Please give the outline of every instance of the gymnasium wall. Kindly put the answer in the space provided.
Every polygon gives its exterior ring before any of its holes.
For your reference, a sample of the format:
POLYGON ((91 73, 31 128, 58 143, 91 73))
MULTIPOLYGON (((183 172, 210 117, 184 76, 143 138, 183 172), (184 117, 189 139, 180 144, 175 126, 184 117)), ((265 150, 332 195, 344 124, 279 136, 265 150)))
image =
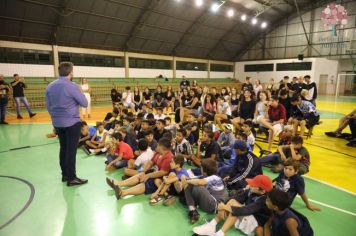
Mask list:
MULTIPOLYGON (((160 69, 147 69, 133 68, 129 68, 129 77, 132 78, 154 78, 160 75, 161 75, 168 78, 172 78, 173 76, 173 72, 172 70, 160 69)), ((125 77, 125 72, 124 75, 120 77, 125 77)))
MULTIPOLYGON (((302 62, 312 62, 312 66, 311 70, 307 70, 295 71, 297 70, 289 71, 276 71, 276 63, 297 63, 301 61, 294 59, 268 60, 255 61, 235 62, 235 78, 241 81, 244 81, 246 77, 250 77, 254 79, 259 79, 263 83, 267 83, 273 77, 276 83, 281 80, 284 76, 288 76, 291 78, 295 76, 300 76, 309 75, 312 77, 312 81, 314 81, 319 85, 320 75, 327 75, 329 79, 337 77, 338 65, 338 60, 330 60, 323 58, 306 58, 302 62), (262 72, 245 72, 245 65, 258 64, 271 64, 274 63, 274 71, 262 72)), ((325 78, 325 76, 322 77, 325 78)))
MULTIPOLYGON (((83 55, 90 55, 90 57, 83 56, 83 60, 74 67, 74 77, 102 78, 122 78, 126 77, 131 78, 154 78, 160 75, 170 78, 180 78, 185 75, 188 79, 200 78, 205 79, 210 77, 208 71, 191 70, 194 63, 206 64, 205 69, 209 67, 209 63, 216 65, 225 65, 234 66, 234 62, 209 60, 205 59, 189 58, 150 54, 128 52, 103 50, 95 49, 49 45, 26 43, 0 40, 0 49, 12 50, 17 52, 11 52, 11 57, 4 51, 0 52, 0 74, 7 76, 12 76, 15 72, 26 77, 55 77, 57 72, 57 67, 60 61, 58 56, 65 56, 70 54, 74 54, 78 56, 83 55), (26 58, 25 53, 29 56, 36 51, 40 54, 45 53, 50 56, 50 62, 34 64, 36 63, 31 61, 28 65, 25 59, 22 62, 14 61, 14 54, 22 50, 23 52, 21 58, 26 58), (101 65, 84 63, 88 59, 96 61, 97 59, 110 58, 110 60, 118 59, 125 62, 120 64, 101 65), (142 65, 142 61, 163 61, 170 62, 172 66, 164 67, 160 65, 154 67, 152 63, 142 65), (175 61, 190 64, 190 67, 175 69, 175 61), (128 64, 131 64, 131 59, 141 59, 140 63, 129 68, 128 64), (21 64, 7 64, 9 63, 23 63, 21 64), (128 77, 125 73, 126 69, 128 72, 128 77), (46 65, 37 65, 39 64, 48 64, 46 65)), ((223 70, 219 69, 212 69, 210 78, 218 79, 233 78, 234 72, 218 72, 223 70)), ((64 61, 69 59, 60 59, 64 61)))
POLYGON ((0 63, 0 74, 2 74, 5 76, 12 76, 16 73, 20 75, 20 76, 37 77, 53 77, 54 75, 54 69, 53 65, 41 65, 21 64, 0 63))
POLYGON ((210 74, 210 78, 234 78, 234 72, 215 72, 211 71, 210 74))
POLYGON ((101 67, 83 66, 74 66, 74 70, 73 72, 75 77, 79 77, 98 78, 110 78, 125 77, 125 70, 124 68, 106 67, 101 67))

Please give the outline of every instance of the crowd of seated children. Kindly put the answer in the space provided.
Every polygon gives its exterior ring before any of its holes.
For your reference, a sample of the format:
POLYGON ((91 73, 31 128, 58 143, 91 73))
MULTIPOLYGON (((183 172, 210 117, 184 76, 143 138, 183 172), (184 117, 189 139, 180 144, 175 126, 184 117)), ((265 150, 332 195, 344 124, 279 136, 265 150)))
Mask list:
MULTIPOLYGON (((301 176, 309 171, 310 159, 308 151, 303 145, 302 136, 305 128, 311 128, 319 122, 319 115, 313 103, 303 99, 299 92, 309 88, 301 79, 290 85, 285 77, 278 90, 271 82, 266 90, 257 82, 254 90, 249 77, 239 93, 236 88, 224 88, 218 93, 216 88, 183 86, 176 94, 170 86, 165 93, 160 85, 153 93, 147 87, 142 94, 136 86, 133 92, 127 87, 121 97, 117 91, 112 91, 113 111, 108 113, 102 122, 97 122, 96 129, 83 122, 81 139, 79 144, 94 154, 106 153, 106 171, 112 171, 123 168, 123 180, 106 179, 107 184, 113 189, 118 200, 129 195, 150 194, 150 205, 162 203, 167 206, 173 204, 177 197, 188 207, 188 219, 193 225, 199 218, 198 209, 208 213, 217 213, 214 219, 208 223, 193 229, 194 233, 201 235, 224 235, 233 225, 246 234, 263 235, 265 226, 265 232, 274 232, 280 225, 276 224, 270 210, 275 210, 278 214, 289 208, 295 196, 299 193, 309 210, 320 210, 310 204, 304 190, 304 181, 301 176), (255 126, 267 129, 269 150, 275 137, 279 137, 279 145, 276 153, 259 158, 252 152, 255 145, 255 126), (288 207, 280 206, 278 200, 272 200, 275 195, 271 194, 270 207, 266 205, 267 194, 272 190, 272 182, 268 177, 263 175, 262 165, 273 164, 275 172, 281 173, 275 180, 275 188, 288 193, 291 197, 288 207), (216 224, 224 220, 222 228, 216 231, 216 224), (169 111, 174 112, 175 122, 172 122, 169 111), (304 125, 299 135, 297 135, 298 125, 304 125), (190 170, 185 169, 186 163, 190 170)), ((287 218, 295 216, 288 211, 287 218)), ((285 218, 280 218, 279 223, 283 222, 285 218)))

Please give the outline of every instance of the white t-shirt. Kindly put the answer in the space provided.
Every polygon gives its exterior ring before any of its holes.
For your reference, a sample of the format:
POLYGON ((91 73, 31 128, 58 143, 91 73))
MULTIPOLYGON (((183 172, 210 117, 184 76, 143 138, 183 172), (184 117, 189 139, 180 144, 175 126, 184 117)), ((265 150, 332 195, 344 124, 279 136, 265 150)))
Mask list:
POLYGON ((107 141, 108 135, 108 131, 104 129, 104 130, 101 134, 98 129, 97 131, 96 134, 96 137, 97 141, 105 141, 103 142, 107 141), (107 134, 105 138, 105 140, 103 140, 104 134, 107 134))
POLYGON ((127 96, 125 100, 126 103, 132 103, 132 92, 127 93, 129 92, 124 92, 122 96, 123 97, 127 96))
POLYGON ((252 132, 251 132, 249 136, 248 134, 247 140, 247 144, 251 146, 253 146, 255 142, 255 138, 252 132))
POLYGON ((148 149, 139 156, 137 158, 135 161, 135 165, 138 167, 143 167, 147 162, 151 160, 154 154, 155 153, 151 150, 150 146, 148 149))
POLYGON ((224 114, 231 116, 231 109, 228 103, 226 102, 224 102, 224 103, 220 105, 220 111, 224 114))
POLYGON ((164 120, 166 116, 163 114, 160 115, 160 116, 157 114, 154 115, 155 120, 158 120, 163 119, 164 120))
POLYGON ((81 88, 83 92, 84 93, 88 93, 89 91, 89 85, 87 84, 83 84, 82 83, 81 88))
POLYGON ((224 183, 221 177, 220 177, 216 175, 211 175, 213 176, 209 176, 205 178, 204 179, 209 183, 206 186, 207 189, 210 190, 216 191, 220 191, 224 190, 224 183))

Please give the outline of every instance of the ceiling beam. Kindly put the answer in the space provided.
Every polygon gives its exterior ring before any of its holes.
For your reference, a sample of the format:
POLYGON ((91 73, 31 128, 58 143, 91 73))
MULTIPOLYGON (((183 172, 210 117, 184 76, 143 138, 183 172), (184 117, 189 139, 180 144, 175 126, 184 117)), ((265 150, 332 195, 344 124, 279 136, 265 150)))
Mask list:
POLYGON ((273 4, 273 2, 264 0, 252 0, 255 2, 259 4, 260 4, 263 9, 258 9, 256 10, 256 14, 260 15, 262 14, 269 9, 273 9, 274 10, 280 14, 285 14, 286 12, 276 7, 278 5, 283 4, 279 1, 277 4, 273 4))
MULTIPOLYGON (((82 40, 85 30, 82 30, 80 33, 80 34, 79 38, 78 43, 81 43, 82 41, 82 40)), ((87 27, 90 16, 91 15, 87 15, 85 19, 84 28, 86 28, 87 27)), ((92 12, 94 10, 95 2, 97 1, 93 0, 92 0, 91 7, 90 5, 90 10, 88 11, 92 12)))
POLYGON ((146 0, 146 2, 141 12, 137 18, 135 23, 132 28, 131 28, 128 36, 122 46, 124 50, 128 50, 130 48, 129 45, 130 40, 132 40, 139 31, 144 25, 144 23, 147 19, 149 17, 149 13, 151 8, 153 9, 159 2, 158 0, 146 0))
MULTIPOLYGON (((295 13, 291 16, 291 13, 293 13, 293 10, 292 10, 286 14, 279 19, 278 19, 270 26, 268 30, 258 35, 256 35, 252 41, 244 46, 243 50, 236 52, 235 57, 230 59, 234 61, 235 61, 242 57, 246 52, 250 50, 250 48, 254 46, 261 38, 270 33, 278 27, 282 25, 287 17, 297 17, 299 16, 294 12, 295 13)), ((314 9, 320 7, 321 2, 322 3, 326 1, 324 0, 319 0, 313 4, 309 4, 303 7, 300 11, 302 12, 306 12, 314 9)))
POLYGON ((195 19, 189 26, 182 35, 179 39, 176 44, 172 49, 170 53, 170 54, 177 55, 177 51, 178 47, 182 44, 187 35, 191 34, 191 32, 194 28, 194 27, 199 21, 203 19, 203 18, 207 12, 207 9, 204 9, 195 19))
POLYGON ((74 12, 72 12, 66 13, 67 9, 67 6, 69 2, 69 0, 62 0, 64 1, 60 1, 60 6, 59 11, 55 10, 58 16, 56 20, 55 25, 53 28, 52 32, 50 35, 52 43, 52 44, 57 45, 58 43, 58 34, 60 26, 63 24, 63 21, 66 16, 68 16, 74 12))

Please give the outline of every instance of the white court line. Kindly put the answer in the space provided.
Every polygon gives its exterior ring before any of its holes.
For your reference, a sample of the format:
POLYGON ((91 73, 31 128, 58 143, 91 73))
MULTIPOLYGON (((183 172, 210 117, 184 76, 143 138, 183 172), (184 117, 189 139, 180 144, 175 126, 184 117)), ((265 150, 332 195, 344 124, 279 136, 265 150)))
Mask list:
MULTIPOLYGON (((356 216, 356 213, 351 212, 340 208, 335 207, 331 205, 317 201, 309 198, 309 201, 325 207, 327 207, 334 210, 342 212, 346 214, 353 215, 351 216, 356 216)), ((301 199, 300 195, 299 197, 298 195, 297 197, 301 199)))
POLYGON ((336 189, 341 191, 345 192, 354 196, 356 196, 356 193, 353 192, 340 187, 334 185, 318 179, 308 176, 304 175, 303 177, 310 179, 323 184, 336 189))

